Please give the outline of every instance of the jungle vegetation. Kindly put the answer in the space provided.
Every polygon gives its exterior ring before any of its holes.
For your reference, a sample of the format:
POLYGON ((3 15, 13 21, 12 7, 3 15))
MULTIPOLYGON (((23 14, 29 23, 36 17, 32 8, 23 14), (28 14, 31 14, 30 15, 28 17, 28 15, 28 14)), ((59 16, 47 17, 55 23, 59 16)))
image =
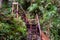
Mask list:
MULTIPOLYGON (((20 6, 22 6, 23 9, 26 11, 27 14, 28 14, 29 16, 27 16, 28 18, 34 18, 35 17, 35 14, 38 14, 39 15, 39 19, 40 19, 40 24, 43 31, 46 32, 47 29, 46 28, 49 27, 50 31, 49 33, 50 34, 50 38, 51 40, 60 40, 60 1, 59 0, 33 0, 31 1, 31 0, 16 0, 16 2, 19 2, 19 10, 22 13, 23 11, 20 10, 20 6)), ((11 11, 12 11, 12 1, 3 1, 4 3, 2 3, 2 8, 0 8, 0 38, 1 40, 26 40, 26 30, 28 30, 26 29, 26 26, 23 20, 21 19, 21 16, 19 16, 19 18, 17 19, 15 17, 11 15, 11 11)), ((19 15, 21 15, 19 14, 19 15)))

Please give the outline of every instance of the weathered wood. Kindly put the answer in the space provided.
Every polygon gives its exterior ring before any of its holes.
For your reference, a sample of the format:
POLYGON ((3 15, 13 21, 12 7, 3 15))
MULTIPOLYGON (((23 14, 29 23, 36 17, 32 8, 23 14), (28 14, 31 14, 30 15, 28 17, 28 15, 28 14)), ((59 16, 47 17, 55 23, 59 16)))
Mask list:
POLYGON ((2 8, 2 0, 0 0, 0 8, 2 8))
POLYGON ((16 18, 18 18, 18 2, 13 2, 12 5, 12 14, 15 13, 16 13, 16 18), (15 6, 16 4, 16 8, 15 10, 15 6))

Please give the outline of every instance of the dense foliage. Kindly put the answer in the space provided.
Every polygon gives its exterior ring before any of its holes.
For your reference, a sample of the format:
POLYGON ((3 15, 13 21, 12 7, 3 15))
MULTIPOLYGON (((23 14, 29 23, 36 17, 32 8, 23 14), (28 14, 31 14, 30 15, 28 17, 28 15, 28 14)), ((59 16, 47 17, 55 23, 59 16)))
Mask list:
POLYGON ((21 17, 18 18, 20 19, 13 18, 9 13, 7 16, 4 14, 0 14, 1 15, 0 20, 0 39, 3 40, 20 40, 25 39, 26 35, 25 36, 26 32, 26 28, 25 24, 21 19, 21 17))
MULTIPOLYGON (((59 10, 58 10, 59 1, 58 0, 36 0, 32 2, 30 0, 15 0, 19 2, 19 4, 21 4, 21 5, 24 8, 25 11, 27 11, 28 14, 31 15, 31 18, 33 18, 35 15, 37 13, 39 16, 41 27, 43 31, 46 32, 47 29, 46 28, 49 27, 50 31, 49 34, 50 34, 50 38, 51 40, 60 40, 60 14, 58 13, 59 10), (33 3, 33 2, 35 2, 33 3), (57 10, 58 10, 58 11, 57 10), (31 15, 32 14, 32 15, 31 15)), ((10 5, 12 5, 12 2, 9 2, 8 4, 11 4, 7 6, 6 4, 3 4, 3 7, 2 10, 0 10, 2 14, 0 14, 2 16, 0 17, 0 39, 2 39, 3 38, 5 40, 7 39, 7 40, 23 40, 23 39, 26 40, 26 31, 27 29, 26 29, 25 23, 23 22, 23 20, 21 19, 21 16, 19 17, 19 19, 14 18, 11 14, 11 6, 10 5)), ((20 10, 19 11, 20 11, 20 10)))

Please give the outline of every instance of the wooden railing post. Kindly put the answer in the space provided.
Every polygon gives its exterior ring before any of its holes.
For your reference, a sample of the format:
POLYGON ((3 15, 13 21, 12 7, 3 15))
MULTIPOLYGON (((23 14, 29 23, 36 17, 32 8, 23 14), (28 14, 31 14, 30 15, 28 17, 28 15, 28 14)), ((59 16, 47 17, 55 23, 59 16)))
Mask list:
POLYGON ((18 18, 18 2, 13 2, 12 5, 12 16, 14 12, 15 14, 16 12, 16 18, 18 18), (16 10, 15 8, 14 4, 15 6, 16 4, 16 10))
POLYGON ((2 8, 2 0, 0 0, 0 8, 2 8))
POLYGON ((41 40, 41 29, 38 17, 38 14, 36 14, 36 19, 38 26, 40 34, 40 40, 41 40))

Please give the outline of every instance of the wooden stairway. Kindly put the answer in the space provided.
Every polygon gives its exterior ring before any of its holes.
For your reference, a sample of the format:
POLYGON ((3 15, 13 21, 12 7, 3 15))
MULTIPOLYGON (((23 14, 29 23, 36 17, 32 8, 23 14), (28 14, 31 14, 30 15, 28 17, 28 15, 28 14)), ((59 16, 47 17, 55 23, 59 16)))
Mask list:
POLYGON ((26 24, 27 28, 27 40, 40 40, 40 36, 39 29, 37 24, 33 24, 29 25, 31 24, 26 24))
POLYGON ((41 39, 40 36, 39 25, 38 27, 37 19, 28 19, 26 16, 26 14, 24 14, 21 16, 26 24, 27 28, 27 40, 40 40, 41 39))
POLYGON ((27 28, 27 40, 49 40, 48 36, 46 36, 42 30, 41 30, 39 21, 38 16, 37 14, 35 19, 28 19, 24 13, 22 16, 22 17, 24 20, 26 24, 27 28))
MULTIPOLYGON (((44 33, 41 29, 40 27, 39 18, 38 20, 38 16, 37 14, 35 19, 28 19, 26 16, 26 14, 22 7, 20 8, 23 10, 23 14, 21 16, 22 20, 23 19, 26 24, 27 30, 27 40, 49 40, 49 39, 44 33)), ((12 6, 12 15, 14 11, 13 12, 14 8, 14 5, 17 5, 17 8, 16 12, 17 10, 16 14, 16 18, 18 18, 18 3, 16 3, 14 2, 12 6)))

